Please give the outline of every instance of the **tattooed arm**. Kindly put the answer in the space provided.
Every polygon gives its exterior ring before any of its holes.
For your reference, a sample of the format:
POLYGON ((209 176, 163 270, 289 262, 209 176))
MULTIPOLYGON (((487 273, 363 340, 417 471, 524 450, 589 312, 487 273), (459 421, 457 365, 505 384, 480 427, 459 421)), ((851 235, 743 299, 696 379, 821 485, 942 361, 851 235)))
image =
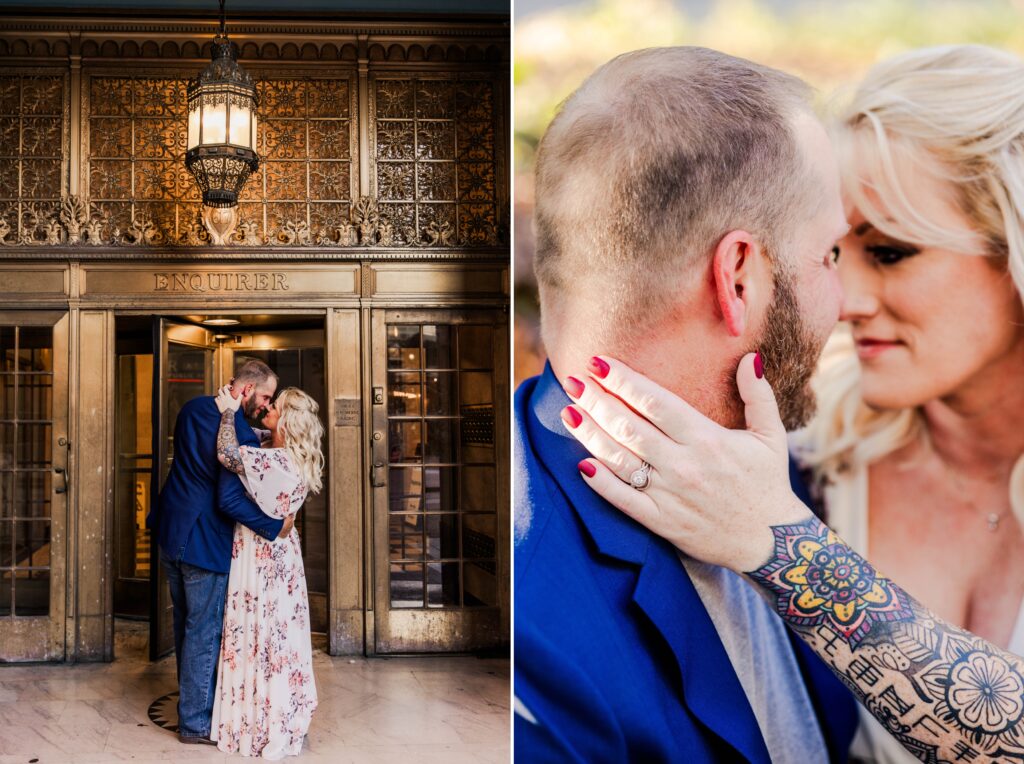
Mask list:
POLYGON ((594 455, 580 463, 581 474, 591 488, 625 513, 694 558, 744 572, 769 596, 778 615, 819 655, 893 736, 921 760, 935 762, 1024 760, 1024 661, 941 619, 876 570, 828 529, 794 495, 789 484, 786 438, 770 387, 750 354, 741 361, 736 381, 746 408, 747 431, 723 429, 667 391, 613 359, 593 358, 587 373, 566 381, 565 388, 576 404, 563 415, 568 431, 594 455))
POLYGON ((812 517, 800 523, 772 527, 775 548, 769 561, 747 575, 768 594, 777 613, 832 669, 864 705, 901 744, 924 761, 1024 760, 1024 660, 958 627, 945 622, 872 567, 819 520, 812 517))
POLYGON ((234 420, 236 414, 241 404, 241 397, 236 397, 230 384, 220 389, 214 399, 221 417, 217 438, 217 457, 221 464, 229 471, 240 475, 244 474, 244 470, 234 420))
POLYGON ((235 412, 231 410, 222 411, 217 440, 217 457, 221 464, 229 471, 240 475, 245 474, 234 422, 235 412))

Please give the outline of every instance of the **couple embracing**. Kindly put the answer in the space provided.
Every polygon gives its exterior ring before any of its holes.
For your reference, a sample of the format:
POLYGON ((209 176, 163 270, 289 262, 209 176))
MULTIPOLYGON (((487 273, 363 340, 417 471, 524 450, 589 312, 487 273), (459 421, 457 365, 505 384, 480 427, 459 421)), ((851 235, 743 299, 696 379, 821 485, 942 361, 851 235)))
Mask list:
POLYGON ((826 130, 802 81, 776 70, 701 48, 662 48, 625 54, 598 69, 564 104, 539 145, 536 182, 537 273, 548 367, 516 394, 515 752, 520 761, 638 762, 1021 761, 1024 749, 1024 309, 1024 61, 981 46, 949 46, 908 52, 876 65, 826 130))
POLYGON ((174 428, 174 461, 159 498, 156 528, 162 563, 170 586, 179 690, 179 738, 182 742, 216 744, 222 751, 273 759, 300 753, 317 701, 312 666, 308 601, 300 543, 293 519, 308 495, 321 490, 323 429, 315 400, 297 388, 287 388, 274 399, 279 379, 266 364, 252 359, 238 368, 230 384, 213 396, 198 397, 183 405, 174 428), (255 431, 246 419, 258 420, 266 430, 255 431))

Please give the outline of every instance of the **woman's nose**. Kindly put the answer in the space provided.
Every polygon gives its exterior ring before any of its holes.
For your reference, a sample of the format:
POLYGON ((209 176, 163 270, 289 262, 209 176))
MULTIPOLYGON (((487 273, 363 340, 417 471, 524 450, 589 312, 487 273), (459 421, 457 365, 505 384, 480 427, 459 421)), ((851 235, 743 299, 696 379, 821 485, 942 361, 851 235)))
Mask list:
POLYGON ((853 321, 866 319, 876 314, 881 306, 874 280, 870 274, 866 274, 852 264, 844 265, 841 261, 839 269, 839 274, 843 297, 841 305, 840 316, 840 321, 853 321))

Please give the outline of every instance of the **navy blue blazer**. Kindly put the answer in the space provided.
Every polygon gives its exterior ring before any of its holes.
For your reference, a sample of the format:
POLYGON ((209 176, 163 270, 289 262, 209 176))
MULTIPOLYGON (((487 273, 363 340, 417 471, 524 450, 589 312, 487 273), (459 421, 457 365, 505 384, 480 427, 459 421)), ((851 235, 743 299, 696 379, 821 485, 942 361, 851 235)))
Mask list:
MULTIPOLYGON (((715 628, 672 545, 659 538, 599 498, 578 475, 577 463, 588 454, 563 428, 558 412, 570 402, 548 366, 543 376, 523 382, 515 396, 517 426, 515 585, 515 755, 520 762, 770 762, 757 721, 715 628)), ((821 727, 832 761, 844 762, 858 721, 853 697, 820 660, 794 636, 791 641, 818 717, 806 722, 821 727)))
MULTIPOLYGON (((216 572, 227 573, 230 568, 232 543, 235 523, 241 523, 268 540, 276 539, 285 521, 268 516, 248 497, 238 476, 225 470, 217 459, 216 442, 221 416, 211 395, 189 400, 179 412, 174 429, 174 457, 168 477, 159 496, 155 521, 160 549, 164 556, 216 572)), ((235 428, 240 445, 260 446, 259 441, 240 410, 235 414, 235 428)), ((153 526, 152 516, 147 524, 153 526)))

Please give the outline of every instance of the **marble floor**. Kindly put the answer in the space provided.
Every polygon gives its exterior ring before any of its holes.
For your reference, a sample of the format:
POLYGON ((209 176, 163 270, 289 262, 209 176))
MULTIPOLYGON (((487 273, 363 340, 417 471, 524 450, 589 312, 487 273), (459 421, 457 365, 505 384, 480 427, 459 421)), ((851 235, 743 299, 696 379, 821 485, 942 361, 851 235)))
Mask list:
MULTIPOLYGON (((326 655, 321 641, 314 653, 314 667, 320 703, 301 755, 288 761, 333 764, 416 762, 444 764, 508 762, 510 757, 510 662, 506 659, 455 657, 339 658, 326 655)), ((118 622, 117 661, 107 664, 0 666, 0 764, 96 764, 108 762, 224 762, 241 760, 209 746, 182 746, 176 735, 151 721, 147 712, 154 700, 176 690, 173 657, 152 664, 145 657, 145 635, 136 625, 118 622)))

